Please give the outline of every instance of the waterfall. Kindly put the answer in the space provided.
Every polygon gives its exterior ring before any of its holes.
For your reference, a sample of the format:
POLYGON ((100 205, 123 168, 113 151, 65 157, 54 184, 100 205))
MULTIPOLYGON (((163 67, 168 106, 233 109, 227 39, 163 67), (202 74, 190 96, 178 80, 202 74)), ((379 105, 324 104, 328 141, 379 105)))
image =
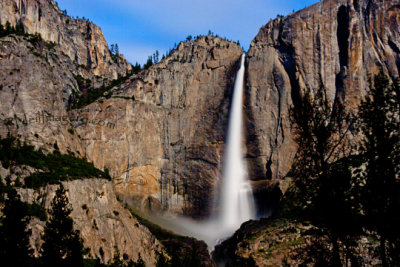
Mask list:
POLYGON ((222 182, 219 184, 222 188, 216 190, 216 196, 211 216, 207 221, 200 222, 185 218, 179 218, 175 221, 166 222, 159 218, 161 224, 170 229, 182 235, 189 235, 206 242, 210 250, 221 241, 233 235, 243 222, 247 221, 255 217, 255 206, 251 186, 247 176, 246 165, 243 156, 243 118, 242 114, 244 83, 244 73, 245 69, 244 65, 245 59, 244 53, 241 58, 241 64, 236 76, 230 113, 226 145, 224 154, 223 173, 222 182))
POLYGON ((236 77, 234 88, 229 121, 229 125, 227 137, 226 147, 224 155, 223 176, 220 196, 219 201, 219 220, 222 227, 226 233, 232 233, 239 228, 242 223, 255 217, 255 209, 252 191, 249 180, 247 178, 247 173, 246 164, 243 158, 243 107, 244 73, 245 69, 244 65, 245 57, 243 53, 241 60, 241 65, 236 77))

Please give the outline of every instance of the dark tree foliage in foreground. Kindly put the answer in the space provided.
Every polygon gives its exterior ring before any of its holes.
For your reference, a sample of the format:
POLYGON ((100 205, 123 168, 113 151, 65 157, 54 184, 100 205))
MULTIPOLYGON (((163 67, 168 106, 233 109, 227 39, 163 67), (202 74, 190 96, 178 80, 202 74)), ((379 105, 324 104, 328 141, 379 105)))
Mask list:
POLYGON ((322 87, 312 96, 308 91, 302 96, 299 102, 291 111, 291 117, 294 124, 298 146, 298 151, 290 174, 294 179, 293 196, 294 194, 293 213, 297 213, 301 220, 308 221, 319 228, 317 243, 311 245, 307 250, 318 249, 315 253, 300 253, 303 258, 304 262, 311 261, 318 265, 318 261, 325 266, 342 266, 340 254, 346 254, 346 260, 351 260, 354 265, 358 261, 354 256, 354 241, 360 233, 360 208, 356 198, 351 196, 357 195, 353 186, 351 167, 359 164, 358 159, 351 155, 352 150, 347 138, 353 123, 343 106, 339 103, 331 105, 326 95, 326 90, 322 87), (324 255, 322 263, 318 257, 312 258, 317 255, 324 255), (319 243, 321 239, 326 240, 326 243, 319 243))
POLYGON ((29 222, 29 218, 27 215, 26 205, 21 200, 15 189, 8 186, 7 198, 4 203, 5 205, 2 211, 2 215, 0 218, 0 257, 2 266, 32 266, 32 260, 31 255, 32 251, 29 244, 29 237, 32 232, 26 228, 29 222))
POLYGON ((360 106, 357 120, 351 119, 338 100, 332 107, 329 103, 322 87, 313 96, 309 93, 304 94, 297 105, 291 111, 291 117, 294 124, 299 149, 290 174, 293 178, 294 185, 289 192, 290 200, 285 205, 284 213, 304 222, 309 222, 319 228, 311 233, 311 244, 299 250, 298 256, 303 263, 318 266, 340 266, 344 265, 361 266, 361 253, 356 249, 362 235, 379 242, 379 255, 382 266, 400 266, 400 135, 400 86, 397 80, 392 85, 382 70, 371 82, 367 96, 360 106), (356 129, 360 130, 361 141, 356 156, 349 140, 349 132, 356 133, 356 129))
POLYGON ((370 89, 366 98, 361 105, 359 115, 362 133, 364 137, 361 147, 361 151, 365 157, 366 165, 365 171, 361 175, 364 179, 365 185, 362 192, 362 202, 366 217, 367 226, 371 231, 376 231, 379 236, 380 246, 380 257, 382 261, 382 266, 400 266, 400 148, 400 91, 399 80, 392 84, 382 71, 370 83, 370 89))
POLYGON ((49 211, 50 219, 46 224, 43 237, 44 242, 41 253, 44 266, 52 266, 63 267, 72 266, 76 267, 83 266, 83 258, 84 252, 82 240, 81 240, 79 231, 73 229, 73 221, 70 215, 72 211, 66 192, 66 191, 61 183, 51 204, 51 210, 49 211))

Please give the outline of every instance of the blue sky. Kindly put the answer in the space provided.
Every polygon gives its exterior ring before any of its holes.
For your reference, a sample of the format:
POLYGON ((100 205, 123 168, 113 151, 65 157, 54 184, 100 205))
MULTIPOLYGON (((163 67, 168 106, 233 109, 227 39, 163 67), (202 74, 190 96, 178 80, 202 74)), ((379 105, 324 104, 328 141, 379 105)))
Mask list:
POLYGON ((185 40, 188 35, 194 35, 207 34, 209 29, 220 36, 233 40, 239 40, 243 47, 247 50, 251 41, 256 35, 260 27, 267 23, 269 19, 275 18, 277 14, 287 15, 294 10, 296 11, 319 1, 317 0, 56 0, 62 10, 66 9, 70 16, 85 17, 97 24, 102 30, 109 44, 118 43, 120 52, 132 63, 138 62, 142 64, 146 61, 147 57, 157 50, 162 54, 181 40, 185 40))

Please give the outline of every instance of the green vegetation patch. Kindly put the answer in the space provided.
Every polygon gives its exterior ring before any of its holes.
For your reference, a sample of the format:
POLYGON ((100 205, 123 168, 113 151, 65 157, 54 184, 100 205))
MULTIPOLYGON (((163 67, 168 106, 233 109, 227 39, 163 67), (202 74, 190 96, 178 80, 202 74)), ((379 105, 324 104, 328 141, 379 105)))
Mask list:
POLYGON ((47 221, 47 213, 45 208, 37 203, 31 203, 33 204, 27 203, 25 203, 27 212, 27 215, 31 217, 35 217, 37 218, 41 221, 47 221))
POLYGON ((71 102, 70 109, 78 109, 90 104, 97 100, 99 98, 104 96, 107 98, 111 98, 111 92, 108 92, 114 87, 120 85, 127 80, 133 75, 139 73, 140 69, 140 66, 133 66, 132 70, 124 76, 119 75, 117 79, 112 80, 108 85, 104 85, 97 88, 93 88, 90 79, 84 79, 81 75, 74 76, 78 84, 79 88, 81 92, 80 94, 74 93, 76 94, 71 95, 71 102))
POLYGON ((27 165, 39 170, 41 170, 28 176, 24 179, 26 188, 38 188, 48 184, 56 184, 62 181, 69 181, 77 179, 90 178, 101 178, 111 180, 111 178, 107 171, 105 172, 98 169, 91 163, 84 159, 76 157, 71 154, 62 154, 57 150, 46 155, 40 150, 35 150, 33 146, 26 143, 22 143, 14 137, 8 135, 8 137, 0 139, 0 161, 3 167, 7 169, 16 165, 27 165))
POLYGON ((193 238, 181 236, 176 234, 171 231, 164 229, 158 225, 146 219, 137 211, 132 208, 129 208, 129 210, 134 217, 139 221, 139 223, 147 227, 154 236, 161 241, 164 240, 175 239, 180 240, 191 239, 193 238))

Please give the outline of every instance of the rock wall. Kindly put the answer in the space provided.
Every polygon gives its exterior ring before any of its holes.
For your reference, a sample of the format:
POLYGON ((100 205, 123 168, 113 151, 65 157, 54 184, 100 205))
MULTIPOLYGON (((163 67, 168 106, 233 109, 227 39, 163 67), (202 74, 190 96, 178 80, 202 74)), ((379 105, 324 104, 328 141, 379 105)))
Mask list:
POLYGON ((120 55, 114 57, 109 50, 107 43, 101 30, 98 26, 86 20, 80 19, 73 19, 62 12, 58 7, 56 2, 52 0, 2 0, 0 3, 0 24, 5 25, 7 21, 13 26, 22 25, 27 33, 34 34, 39 32, 44 40, 58 44, 63 52, 67 55, 77 64, 91 70, 92 74, 112 79, 116 79, 118 74, 123 75, 131 69, 131 65, 120 55))
MULTIPOLYGON (((318 233, 321 229, 311 224, 292 221, 281 218, 272 217, 270 218, 263 218, 246 222, 236 231, 234 235, 217 246, 213 252, 213 259, 217 262, 225 262, 225 267, 242 266, 292 266, 294 267, 307 265, 312 266, 319 265, 307 257, 307 253, 310 249, 311 244, 317 239, 328 248, 330 243, 327 237, 311 233, 318 233)), ((357 256, 364 266, 379 266, 381 263, 374 250, 378 248, 379 244, 372 239, 364 237, 353 244, 357 252, 357 256)), ((342 261, 342 266, 350 265, 347 253, 344 249, 340 249, 339 255, 342 261)))
MULTIPOLYGON (((208 212, 214 186, 219 181, 231 93, 242 50, 238 44, 216 37, 203 36, 191 42, 181 43, 172 55, 113 89, 110 97, 101 99, 79 110, 67 111, 68 99, 79 87, 76 77, 80 75, 98 85, 128 71, 131 67, 124 59, 109 52, 106 41, 99 28, 86 20, 72 19, 59 10, 54 1, 2 0, 0 4, 0 23, 8 21, 13 25, 21 24, 29 34, 39 32, 46 41, 53 41, 56 45, 34 44, 27 37, 11 35, 0 39, 0 95, 2 102, 0 109, 1 125, 0 132, 3 136, 9 131, 28 140, 38 147, 51 148, 55 142, 62 152, 72 151, 81 156, 85 156, 100 169, 107 167, 114 178, 115 190, 128 202, 145 209, 160 210, 203 216, 208 212), (57 116, 79 119, 65 123, 54 121, 42 123, 26 123, 24 117, 33 118, 43 110, 57 116)), ((247 156, 251 179, 257 182, 257 191, 262 195, 264 185, 277 183, 266 181, 283 178, 290 168, 296 149, 292 134, 288 111, 302 91, 324 87, 331 101, 344 101, 349 110, 354 110, 362 97, 368 84, 367 73, 374 73, 381 67, 393 77, 397 77, 400 70, 399 1, 326 0, 300 11, 272 21, 262 28, 252 43, 246 57, 246 97, 245 101, 247 144, 247 156)))
POLYGON ((0 110, 0 135, 4 137, 9 132, 15 136, 19 135, 23 139, 27 140, 37 147, 51 149, 56 142, 64 153, 68 150, 76 152, 83 156, 83 151, 78 136, 72 134, 72 123, 56 119, 67 115, 67 101, 73 91, 79 90, 74 75, 80 71, 68 56, 63 55, 62 50, 56 46, 50 49, 41 44, 32 44, 27 37, 10 35, 0 39, 0 97, 1 101, 0 110))
MULTIPOLYGON (((118 202, 112 186, 111 182, 101 179, 87 179, 68 182, 63 182, 70 203, 73 210, 71 216, 74 222, 74 229, 79 230, 84 241, 84 246, 90 248, 90 256, 93 258, 97 257, 105 263, 109 262, 114 256, 117 247, 120 255, 127 254, 130 259, 137 260, 139 253, 148 266, 155 266, 157 258, 157 253, 161 252, 163 248, 159 241, 152 235, 148 229, 143 226, 118 202)), ((19 192, 22 201, 29 202, 38 201, 48 210, 51 206, 51 201, 53 200, 57 186, 51 185, 39 190, 27 189, 20 189, 19 192)), ((31 243, 36 255, 38 249, 41 245, 42 241, 40 236, 43 232, 45 223, 36 219, 32 219, 29 226, 32 230, 31 243)))
POLYGON ((277 18, 261 28, 258 34, 252 42, 246 58, 247 67, 246 78, 246 99, 248 160, 250 168, 250 175, 253 180, 280 179, 285 176, 290 168, 296 149, 289 119, 289 107, 294 105, 300 93, 308 90, 312 92, 321 87, 325 88, 330 101, 343 101, 348 109, 354 111, 368 88, 368 73, 376 74, 380 67, 393 78, 400 75, 400 1, 354 0, 325 0, 283 18, 277 18))
POLYGON ((55 143, 63 153, 70 151, 93 162, 100 169, 107 167, 114 178, 115 189, 126 201, 139 207, 201 216, 207 213, 213 187, 220 174, 225 129, 227 124, 231 93, 242 50, 238 44, 217 37, 203 36, 192 42, 180 43, 177 49, 168 58, 113 88, 111 97, 104 97, 92 104, 81 109, 69 111, 67 107, 71 94, 82 91, 77 77, 91 80, 93 86, 97 87, 119 75, 123 75, 132 67, 118 55, 111 55, 103 35, 97 26, 85 20, 70 18, 60 11, 54 1, 31 0, 1 0, 0 5, 0 21, 3 25, 8 21, 14 26, 20 24, 29 34, 40 33, 45 42, 34 42, 30 36, 10 35, 0 38, 0 95, 2 102, 0 109, 0 135, 5 136, 8 132, 27 140, 39 148, 52 150, 55 143))
POLYGON ((74 134, 74 124, 67 110, 72 93, 80 93, 82 89, 78 82, 77 77, 90 80, 93 87, 98 87, 117 77, 125 75, 133 67, 120 55, 112 55, 109 50, 105 39, 99 27, 88 21, 80 19, 73 19, 62 13, 53 0, 0 0, 0 23, 4 26, 8 21, 11 26, 22 25, 24 29, 31 36, 23 36, 13 34, 0 38, 0 95, 1 99, 0 112, 0 135, 5 136, 8 132, 27 140, 38 148, 51 149, 55 143, 59 146, 61 151, 65 153, 69 150, 83 157, 84 152, 80 138, 74 134), (31 35, 39 32, 44 41, 36 40, 31 35), (63 117, 69 118, 63 122, 63 117))
POLYGON ((83 141, 86 156, 99 168, 108 167, 114 179, 116 191, 127 201, 143 208, 170 210, 172 212, 201 216, 208 212, 214 184, 220 175, 222 155, 231 94, 235 76, 242 50, 237 44, 217 37, 203 36, 194 41, 180 44, 171 56, 147 70, 135 76, 114 90, 112 99, 104 98, 87 107, 84 112, 78 111, 81 116, 87 116, 88 120, 99 119, 116 123, 114 128, 89 127, 85 126, 76 128, 83 141))

